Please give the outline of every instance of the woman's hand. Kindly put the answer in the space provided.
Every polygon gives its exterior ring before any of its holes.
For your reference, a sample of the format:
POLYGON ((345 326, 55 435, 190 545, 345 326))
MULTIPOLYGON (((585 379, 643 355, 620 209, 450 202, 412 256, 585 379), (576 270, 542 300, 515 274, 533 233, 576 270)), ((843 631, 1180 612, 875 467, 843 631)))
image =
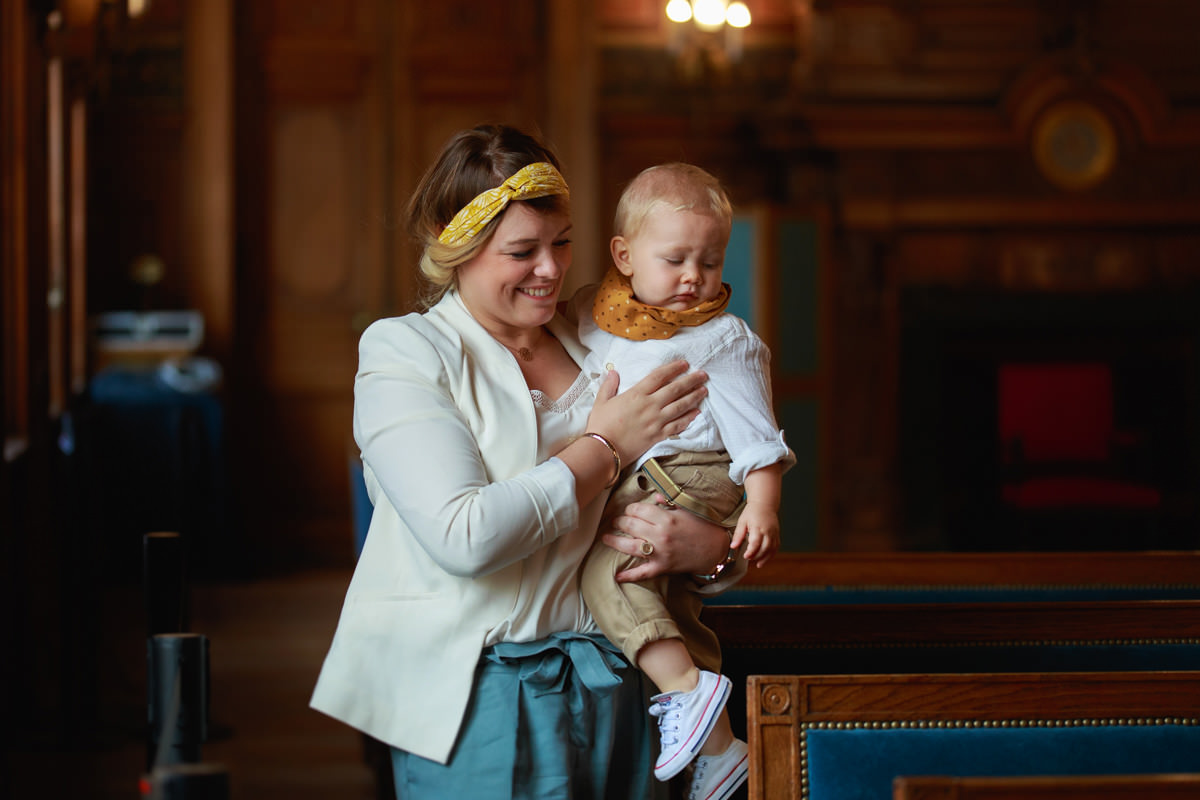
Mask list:
POLYGON ((617 447, 623 463, 632 463, 655 443, 682 432, 699 413, 699 404, 708 392, 704 385, 708 376, 703 372, 687 373, 688 362, 678 360, 656 368, 635 385, 618 394, 619 376, 611 370, 602 382, 592 411, 588 418, 587 429, 604 435, 617 447))
POLYGON ((730 547, 730 535, 726 529, 685 510, 667 506, 663 495, 655 495, 655 502, 638 502, 627 507, 624 514, 613 518, 613 529, 623 535, 605 534, 602 539, 606 545, 626 554, 643 558, 642 563, 617 575, 619 582, 638 581, 670 573, 707 574, 728 555, 730 547))

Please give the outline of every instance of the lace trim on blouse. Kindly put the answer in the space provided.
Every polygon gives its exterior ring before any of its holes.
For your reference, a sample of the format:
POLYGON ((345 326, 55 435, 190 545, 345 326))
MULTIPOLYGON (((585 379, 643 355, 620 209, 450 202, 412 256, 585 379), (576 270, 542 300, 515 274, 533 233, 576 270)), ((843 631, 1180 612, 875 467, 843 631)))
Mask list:
POLYGON ((595 376, 589 376, 581 371, 572 385, 559 399, 553 400, 540 390, 531 389, 530 393, 533 403, 541 410, 558 413, 563 413, 570 409, 588 389, 595 376))

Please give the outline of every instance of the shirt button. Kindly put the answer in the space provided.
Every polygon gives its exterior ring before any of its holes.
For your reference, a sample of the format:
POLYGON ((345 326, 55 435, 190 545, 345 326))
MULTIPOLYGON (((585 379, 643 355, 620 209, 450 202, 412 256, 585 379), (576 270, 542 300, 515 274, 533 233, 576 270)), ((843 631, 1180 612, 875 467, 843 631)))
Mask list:
POLYGON ((611 371, 615 369, 615 365, 611 362, 609 362, 605 365, 607 370, 611 371))

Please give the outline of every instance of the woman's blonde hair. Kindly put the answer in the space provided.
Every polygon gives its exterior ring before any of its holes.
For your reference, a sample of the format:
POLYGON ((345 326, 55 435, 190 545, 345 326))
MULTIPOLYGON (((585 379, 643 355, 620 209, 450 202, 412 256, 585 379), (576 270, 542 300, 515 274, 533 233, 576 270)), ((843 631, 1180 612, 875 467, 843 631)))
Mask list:
MULTIPOLYGON (((425 283, 421 299, 423 308, 431 307, 449 290, 457 285, 457 269, 472 258, 487 245, 505 212, 500 213, 476 235, 463 243, 448 245, 438 241, 439 234, 460 210, 481 193, 498 186, 522 168, 536 162, 549 162, 562 171, 557 158, 551 150, 534 137, 510 126, 489 124, 458 132, 444 147, 438 159, 424 174, 409 202, 407 216, 409 233, 423 249, 418 267, 425 283)), ((539 210, 569 212, 568 199, 561 194, 521 201, 539 210)))
POLYGON ((671 162, 650 167, 642 171, 629 183, 619 198, 614 221, 614 234, 628 238, 636 236, 644 222, 656 208, 665 207, 678 211, 688 210, 712 215, 729 225, 732 219, 732 205, 724 188, 718 179, 700 167, 683 162, 671 162))

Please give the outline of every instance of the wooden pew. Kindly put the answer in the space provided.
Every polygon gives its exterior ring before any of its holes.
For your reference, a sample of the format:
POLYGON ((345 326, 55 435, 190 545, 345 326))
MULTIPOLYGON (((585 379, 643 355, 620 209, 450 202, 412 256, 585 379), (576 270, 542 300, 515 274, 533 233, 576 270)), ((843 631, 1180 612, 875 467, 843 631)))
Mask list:
POLYGON ((723 646, 743 648, 766 648, 895 647, 909 644, 941 647, 974 644, 1003 644, 1027 642, 1131 642, 1200 643, 1200 600, 1139 600, 1133 601, 840 605, 711 606, 703 609, 702 618, 721 636, 723 646))
POLYGON ((997 553, 779 553, 764 568, 751 568, 737 587, 711 600, 712 604, 942 602, 1069 600, 1200 599, 1200 552, 1145 552, 997 553))
POLYGON ((753 675, 748 682, 750 770, 748 783, 750 800, 889 800, 894 779, 902 775, 1002 776, 1196 773, 1200 771, 1200 671, 1175 672, 1019 673, 888 675, 753 675))
POLYGON ((1182 800, 1200 798, 1200 774, 1173 774, 1078 776, 962 777, 928 776, 901 776, 893 782, 893 800, 1182 800))
MULTIPOLYGON (((914 672, 1189 670, 1200 668, 1200 552, 948 553, 780 553, 763 569, 751 569, 738 587, 708 602, 703 617, 723 641, 725 671, 740 687, 748 675, 770 673, 823 674, 914 672)), ((729 709, 735 732, 745 735, 746 711, 742 694, 735 690, 729 709)))
POLYGON ((966 584, 999 585, 1051 585, 1074 586, 1109 585, 1200 585, 1200 551, 1123 551, 1119 552, 999 552, 977 553, 951 552, 789 553, 778 553, 763 567, 750 570, 742 582, 747 585, 804 586, 924 586, 966 584))
MULTIPOLYGON (((740 688, 751 674, 837 674, 1200 670, 1200 600, 1139 600, 1133 601, 839 605, 710 606, 705 608, 701 618, 718 636, 722 645, 723 671, 740 688)), ((735 732, 742 736, 747 713, 737 689, 729 701, 729 715, 735 732)))

